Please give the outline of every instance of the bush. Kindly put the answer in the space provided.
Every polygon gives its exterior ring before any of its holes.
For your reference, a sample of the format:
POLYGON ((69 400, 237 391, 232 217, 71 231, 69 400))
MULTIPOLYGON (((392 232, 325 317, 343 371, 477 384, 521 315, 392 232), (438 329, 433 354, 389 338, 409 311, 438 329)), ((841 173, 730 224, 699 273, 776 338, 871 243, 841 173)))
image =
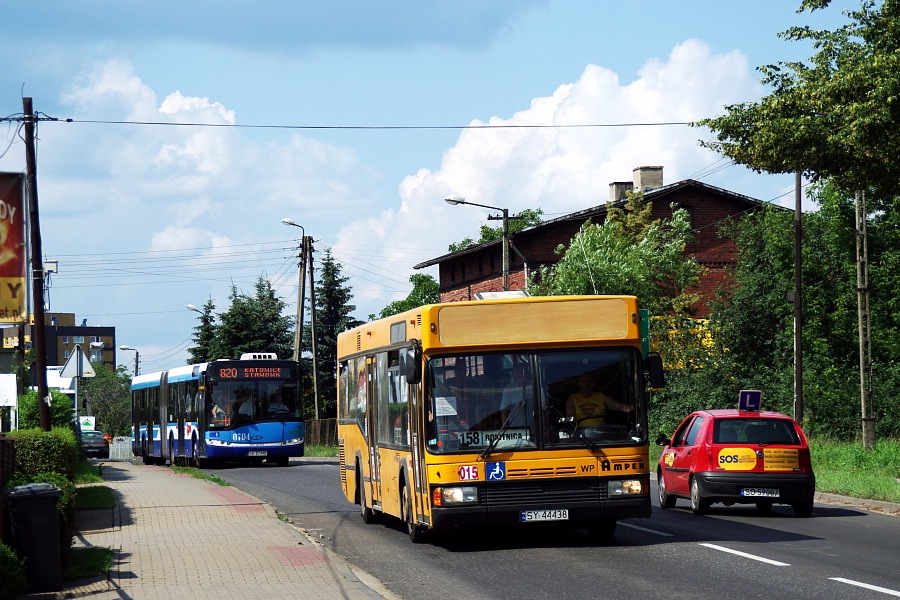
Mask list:
POLYGON ((52 431, 46 432, 40 429, 21 430, 10 432, 9 436, 15 440, 16 458, 19 473, 26 475, 34 475, 51 472, 60 473, 70 480, 74 481, 79 450, 74 433, 69 427, 54 427, 52 431))
POLYGON ((0 571, 3 575, 0 579, 0 600, 12 600, 26 591, 27 582, 24 573, 24 563, 15 553, 11 548, 0 542, 0 571))

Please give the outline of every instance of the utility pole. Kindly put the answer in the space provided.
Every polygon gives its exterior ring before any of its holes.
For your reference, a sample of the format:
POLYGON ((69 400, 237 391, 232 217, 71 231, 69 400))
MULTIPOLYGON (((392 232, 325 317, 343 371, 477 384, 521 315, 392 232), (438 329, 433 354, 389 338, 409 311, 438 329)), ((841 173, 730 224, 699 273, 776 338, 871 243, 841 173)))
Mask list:
POLYGON ((40 412, 40 426, 45 431, 51 431, 51 419, 46 371, 47 366, 44 327, 45 314, 44 307, 44 282, 43 259, 39 218, 34 137, 35 116, 33 110, 32 98, 26 96, 23 100, 24 126, 24 137, 26 153, 26 185, 30 211, 30 228, 34 323, 32 330, 32 348, 35 354, 35 366, 40 412))
POLYGON ((794 276, 794 386, 795 390, 794 405, 794 419, 802 425, 803 417, 803 371, 802 328, 803 315, 802 306, 802 177, 800 172, 797 172, 795 180, 794 246, 795 255, 794 276))
POLYGON ((305 261, 307 265, 309 277, 309 283, 311 334, 312 372, 315 415, 316 422, 319 420, 319 401, 317 383, 317 352, 316 329, 316 312, 314 278, 313 252, 312 239, 304 235, 306 256, 305 261))
POLYGON ((857 266, 858 318, 861 413, 863 448, 869 450, 875 447, 875 423, 873 405, 872 373, 870 323, 867 250, 867 212, 864 191, 857 191, 856 196, 856 244, 857 266))

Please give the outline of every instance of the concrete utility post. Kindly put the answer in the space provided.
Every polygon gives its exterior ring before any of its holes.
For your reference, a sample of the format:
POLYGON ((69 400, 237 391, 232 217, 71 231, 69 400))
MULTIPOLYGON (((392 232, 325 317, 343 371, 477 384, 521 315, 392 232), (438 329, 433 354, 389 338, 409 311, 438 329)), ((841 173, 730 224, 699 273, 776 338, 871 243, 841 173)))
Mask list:
POLYGON ((302 353, 302 331, 304 320, 304 309, 306 294, 306 279, 307 271, 309 278, 311 351, 312 357, 312 374, 315 415, 315 419, 319 420, 319 405, 317 383, 316 339, 315 316, 314 283, 314 267, 312 255, 312 238, 306 235, 303 227, 290 218, 284 218, 280 220, 284 225, 299 227, 303 233, 300 241, 298 277, 297 319, 295 331, 293 360, 299 361, 302 353))

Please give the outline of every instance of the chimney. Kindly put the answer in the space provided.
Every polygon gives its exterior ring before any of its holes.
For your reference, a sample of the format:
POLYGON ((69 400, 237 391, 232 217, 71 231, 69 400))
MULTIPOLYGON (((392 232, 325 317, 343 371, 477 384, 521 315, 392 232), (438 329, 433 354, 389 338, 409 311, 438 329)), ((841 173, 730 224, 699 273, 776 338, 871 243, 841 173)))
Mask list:
POLYGON ((638 192, 643 191, 647 191, 663 187, 663 166, 643 166, 633 169, 633 190, 638 192))
POLYGON ((614 203, 625 199, 626 195, 626 191, 632 190, 633 186, 632 182, 613 182, 609 184, 609 201, 614 203))

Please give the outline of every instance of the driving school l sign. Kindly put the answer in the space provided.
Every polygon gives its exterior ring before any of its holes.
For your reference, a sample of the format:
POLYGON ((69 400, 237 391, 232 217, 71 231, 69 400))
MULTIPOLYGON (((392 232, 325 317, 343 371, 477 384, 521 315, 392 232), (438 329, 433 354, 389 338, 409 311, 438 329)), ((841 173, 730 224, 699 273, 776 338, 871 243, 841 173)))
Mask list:
POLYGON ((761 406, 762 392, 761 390, 741 390, 739 393, 739 410, 748 411, 759 411, 761 406))

